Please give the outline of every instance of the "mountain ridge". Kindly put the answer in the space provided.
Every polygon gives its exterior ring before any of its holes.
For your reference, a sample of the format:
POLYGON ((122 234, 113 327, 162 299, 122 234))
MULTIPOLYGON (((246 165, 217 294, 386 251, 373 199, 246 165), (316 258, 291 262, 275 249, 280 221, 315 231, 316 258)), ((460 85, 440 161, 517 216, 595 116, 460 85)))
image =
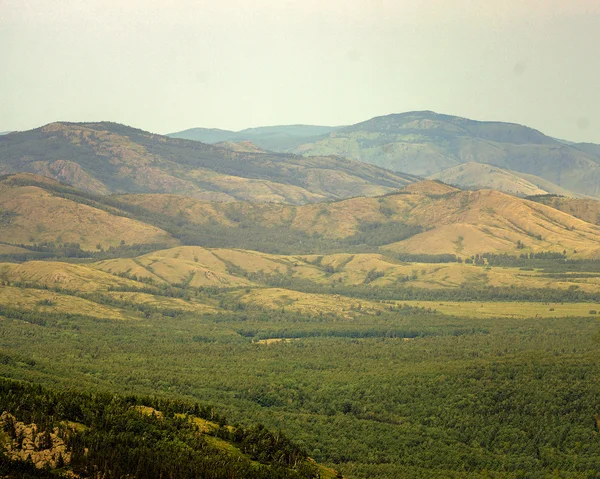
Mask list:
MULTIPOLYGON (((577 143, 553 138, 534 128, 510 122, 473 120, 463 117, 423 110, 377 116, 355 124, 335 128, 312 138, 308 136, 279 141, 274 135, 267 144, 261 143, 262 138, 252 135, 253 129, 242 130, 246 134, 227 141, 250 141, 261 148, 282 152, 291 152, 305 156, 322 155, 339 155, 397 171, 423 177, 431 176, 466 163, 480 163, 507 170, 519 175, 533 175, 541 179, 532 182, 545 192, 562 194, 569 192, 576 196, 600 197, 600 146, 592 143, 577 143)), ((490 186, 485 179, 472 186, 483 187, 490 186)), ((277 127, 264 127, 265 130, 287 127, 277 127)), ((210 136, 203 136, 203 140, 210 141, 210 136)), ((524 177, 525 181, 531 182, 531 178, 524 177)), ((526 189, 534 190, 530 184, 526 189)), ((235 135, 242 132, 230 132, 235 135)))
POLYGON ((482 163, 527 174, 534 174, 563 188, 581 194, 596 196, 600 195, 600 165, 594 147, 576 147, 555 140, 532 128, 512 123, 470 120, 465 118, 425 111, 380 116, 335 131, 316 140, 299 146, 292 151, 309 156, 315 154, 338 154, 388 168, 422 176, 428 176, 458 165, 471 162, 482 163))
POLYGON ((44 175, 99 194, 118 193, 178 193, 210 200, 223 201, 246 200, 272 202, 306 203, 360 194, 375 195, 401 188, 414 179, 410 176, 397 174, 355 161, 333 156, 306 158, 291 154, 260 151, 238 151, 194 141, 169 138, 124 125, 109 122, 91 123, 64 123, 58 122, 25 132, 14 133, 0 137, 0 174, 10 174, 24 171, 44 175))

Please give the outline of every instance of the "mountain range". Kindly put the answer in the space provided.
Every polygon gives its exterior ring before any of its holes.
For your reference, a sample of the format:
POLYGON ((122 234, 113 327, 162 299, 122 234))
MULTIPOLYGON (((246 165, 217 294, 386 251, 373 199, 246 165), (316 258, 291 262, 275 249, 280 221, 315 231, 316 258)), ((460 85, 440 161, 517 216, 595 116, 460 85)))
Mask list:
MULTIPOLYGON (((600 196, 600 145, 585 143, 568 143, 554 139, 534 129, 517 124, 488 121, 478 121, 426 111, 418 111, 377 117, 349 126, 334 128, 314 137, 315 127, 305 131, 307 136, 301 137, 302 130, 297 127, 295 136, 279 143, 276 136, 270 138, 268 149, 306 155, 339 155, 397 171, 423 177, 431 176, 464 187, 500 187, 505 191, 526 196, 535 186, 547 193, 566 193, 572 196, 600 196), (455 167, 473 163, 485 164, 495 167, 493 171, 482 169, 464 183, 456 174, 455 167), (506 179, 498 181, 498 175, 505 176, 504 171, 520 177, 527 182, 517 186, 513 179, 503 188, 506 179)), ((254 134, 253 129, 220 137, 218 141, 249 140, 260 147, 266 147, 260 134, 254 134)), ((169 136, 187 135, 191 138, 196 130, 189 130, 169 136)), ((206 141, 210 141, 210 136, 196 136, 206 141)), ((266 131, 277 131, 276 127, 266 131)))
POLYGON ((322 136, 330 133, 343 127, 335 127, 312 125, 284 125, 278 126, 249 128, 238 131, 204 128, 193 128, 179 132, 171 133, 166 136, 192 140, 208 143, 235 142, 249 141, 261 148, 274 151, 287 151, 296 147, 304 143, 310 139, 317 139, 322 136))
POLYGON ((176 139, 154 134, 119 124, 106 122, 102 123, 54 123, 33 130, 0 136, 0 174, 27 172, 43 175, 98 194, 121 193, 176 193, 211 201, 228 201, 243 200, 300 204, 359 195, 376 195, 394 191, 413 181, 414 177, 393 172, 357 161, 335 156, 316 156, 309 158, 287 153, 277 153, 239 148, 231 149, 188 140, 176 139))

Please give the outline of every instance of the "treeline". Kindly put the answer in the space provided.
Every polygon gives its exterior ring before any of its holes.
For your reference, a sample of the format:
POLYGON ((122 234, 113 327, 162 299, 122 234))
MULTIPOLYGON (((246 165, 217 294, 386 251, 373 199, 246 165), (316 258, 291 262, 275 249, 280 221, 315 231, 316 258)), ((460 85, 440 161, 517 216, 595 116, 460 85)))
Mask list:
POLYGON ((305 329, 298 328, 294 329, 288 328, 280 329, 270 328, 240 329, 236 331, 239 335, 257 340, 278 339, 290 339, 313 338, 317 337, 358 339, 365 338, 411 339, 445 335, 454 336, 460 336, 474 334, 488 334, 487 330, 480 328, 441 328, 437 330, 423 327, 419 328, 398 328, 387 325, 369 324, 362 327, 353 326, 315 328, 305 329))
POLYGON ((75 313, 59 312, 61 313, 49 312, 42 312, 33 310, 27 311, 3 305, 0 305, 0 316, 42 326, 56 326, 61 320, 86 319, 97 321, 104 321, 104 320, 97 318, 75 313))
POLYGON ((165 244, 139 244, 112 246, 106 249, 100 248, 94 251, 86 250, 82 250, 80 243, 72 243, 40 242, 32 245, 18 244, 12 244, 9 246, 15 246, 27 250, 22 252, 6 254, 0 254, 0 261, 17 262, 22 262, 34 260, 63 259, 63 258, 78 259, 87 259, 100 260, 116 258, 135 257, 162 249, 171 247, 165 244))
POLYGON ((476 255, 471 259, 476 264, 486 264, 490 266, 498 266, 541 269, 548 273, 573 272, 600 272, 600 259, 587 258, 581 259, 568 259, 565 252, 539 252, 535 253, 524 253, 518 256, 514 255, 504 254, 485 253, 481 255, 476 255))
MULTIPOLYGON (((91 477, 152 479, 160 477, 247 478, 259 479, 268 478, 295 479, 319 477, 317 466, 309 460, 305 451, 298 447, 281 432, 272 433, 261 425, 249 427, 227 425, 226 419, 216 413, 212 407, 177 400, 60 390, 50 390, 36 385, 0 378, 0 411, 7 411, 26 424, 35 423, 39 432, 57 427, 70 453, 70 461, 61 469, 71 471, 81 477, 91 477), (234 454, 207 441, 206 434, 213 434, 238 448, 243 454, 234 454), (216 427, 212 433, 201 433, 191 416, 213 421, 216 427), (66 426, 64 421, 71 421, 81 425, 75 428, 66 426), (156 413, 143 412, 140 406, 154 409, 156 413)), ((11 460, 5 455, 0 457, 3 467, 0 471, 9 474, 34 474, 31 464, 11 460)), ((18 439, 13 421, 6 421, 5 432, 12 439, 18 439)))
POLYGON ((354 298, 361 298, 371 300, 386 300, 407 301, 411 300, 430 301, 498 301, 551 302, 600 302, 600 292, 587 292, 573 286, 568 289, 560 289, 486 286, 478 288, 465 285, 457 288, 439 289, 418 288, 404 286, 404 281, 392 286, 380 286, 375 288, 364 285, 345 285, 337 282, 321 285, 305 279, 295 278, 279 274, 263 275, 259 275, 263 282, 273 287, 290 289, 307 293, 324 294, 337 294, 354 298))
POLYGON ((385 254, 390 257, 399 261, 421 263, 453 263, 455 262, 462 263, 463 259, 454 254, 422 254, 400 253, 390 251, 386 251, 385 254))

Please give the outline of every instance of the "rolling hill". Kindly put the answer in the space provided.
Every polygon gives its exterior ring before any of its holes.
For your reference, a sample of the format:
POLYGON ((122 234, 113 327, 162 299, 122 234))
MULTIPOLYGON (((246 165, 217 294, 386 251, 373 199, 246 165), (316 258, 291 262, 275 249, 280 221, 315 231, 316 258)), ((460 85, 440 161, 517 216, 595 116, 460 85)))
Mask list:
POLYGON ((331 156, 306 158, 290 154, 280 154, 246 149, 236 146, 234 150, 187 140, 165 137, 122 125, 106 122, 102 123, 53 123, 31 131, 12 133, 0 137, 0 174, 27 172, 43 175, 67 183, 80 189, 99 194, 120 193, 176 193, 212 201, 231 201, 238 200, 300 204, 359 195, 378 195, 398 189, 413 181, 412 177, 400 175, 356 161, 331 156))
MULTIPOLYGON (((517 267, 492 268, 487 270, 465 263, 425 263, 400 261, 384 254, 274 255, 245 250, 185 246, 168 249, 130 259, 115 259, 102 261, 86 266, 92 271, 97 268, 101 272, 132 277, 157 284, 184 285, 191 287, 209 287, 226 290, 234 290, 233 296, 243 302, 269 308, 289 294, 291 304, 308 308, 310 302, 309 298, 297 305, 293 298, 300 298, 292 289, 297 282, 327 287, 333 284, 341 287, 356 286, 376 289, 396 286, 430 289, 453 289, 461 287, 509 287, 567 289, 574 286, 588 292, 596 292, 600 284, 600 276, 586 279, 552 277, 539 272, 532 272, 526 275, 517 267), (292 286, 285 289, 264 289, 275 281, 289 281, 292 286)), ((316 294, 313 310, 319 311, 318 302, 327 310, 331 303, 316 294)), ((371 309, 375 311, 382 308, 371 303, 371 309)))
MULTIPOLYGON (((550 251, 558 253, 567 252, 570 257, 595 258, 600 255, 598 240, 600 227, 595 224, 600 211, 599 202, 536 196, 534 201, 491 190, 464 191, 437 181, 428 180, 411 184, 399 192, 376 197, 360 197, 330 202, 302 205, 237 202, 228 203, 208 202, 180 195, 138 195, 96 196, 35 175, 21 174, 6 177, 0 181, 0 208, 3 225, 0 236, 6 255, 20 255, 22 249, 35 249, 46 242, 55 249, 76 243, 92 257, 107 253, 109 258, 138 256, 143 253, 181 244, 214 248, 236 248, 282 254, 383 253, 398 255, 454 255, 464 258, 486 253, 517 255, 550 251)), ((201 264, 190 256, 186 272, 173 283, 191 281, 190 275, 207 285, 215 282, 226 284, 233 280, 223 273, 214 278, 200 268, 201 264)), ((128 267, 133 271, 153 265, 155 253, 149 253, 147 265, 137 260, 128 267)), ((172 274, 168 267, 158 277, 172 274)))

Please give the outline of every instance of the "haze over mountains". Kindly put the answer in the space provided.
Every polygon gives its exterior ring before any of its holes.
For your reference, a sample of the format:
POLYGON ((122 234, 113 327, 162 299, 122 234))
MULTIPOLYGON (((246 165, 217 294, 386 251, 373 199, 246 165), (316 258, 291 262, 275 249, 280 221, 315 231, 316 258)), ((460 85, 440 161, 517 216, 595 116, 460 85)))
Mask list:
POLYGON ((40 174, 97 194, 120 193, 178 193, 206 200, 219 201, 245 200, 299 204, 358 195, 377 195, 396 190, 414 180, 411 176, 399 174, 357 161, 331 156, 317 156, 307 159, 297 155, 223 148, 194 141, 175 139, 112 123, 53 123, 31 131, 14 133, 0 137, 0 174, 27 172, 40 174))
MULTIPOLYGON (((600 195, 600 146, 592 144, 568 144, 552 138, 536 130, 521 125, 492 121, 484 122, 426 111, 381 116, 357 124, 334 129, 317 137, 301 137, 298 132, 294 138, 277 143, 277 138, 270 138, 269 149, 307 155, 339 155, 397 171, 425 177, 435 174, 437 178, 466 187, 499 187, 504 191, 525 195, 534 188, 530 183, 547 193, 563 193, 596 196, 600 195), (506 170, 512 175, 531 175, 523 178, 527 183, 518 185, 512 180, 505 186, 506 179, 498 181, 498 169, 492 173, 481 170, 476 174, 476 182, 472 178, 462 184, 456 177, 454 167, 469 163, 482 163, 506 170)), ((254 135, 250 129, 222 138, 217 141, 248 140, 263 148, 262 135, 254 135)), ((169 135, 171 136, 194 135, 189 131, 169 135)), ((198 136, 209 142, 210 136, 198 136)))
POLYGON ((309 139, 316 139, 321 136, 325 135, 343 127, 335 127, 308 125, 284 125, 278 126, 250 128, 235 132, 235 131, 217 129, 201 128, 194 128, 169 134, 167 136, 198 141, 208 143, 231 142, 250 141, 261 148, 274 151, 286 151, 294 148, 304 143, 309 139))

